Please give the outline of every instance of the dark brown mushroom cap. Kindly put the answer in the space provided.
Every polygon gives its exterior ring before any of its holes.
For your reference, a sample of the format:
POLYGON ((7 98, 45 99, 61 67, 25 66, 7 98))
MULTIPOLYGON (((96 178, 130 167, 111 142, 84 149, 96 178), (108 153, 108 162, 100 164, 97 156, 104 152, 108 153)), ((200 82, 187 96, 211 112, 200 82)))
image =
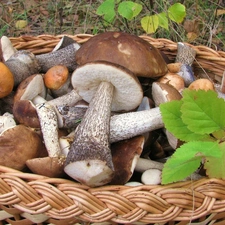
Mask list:
POLYGON ((86 63, 95 61, 100 60, 108 61, 123 66, 133 72, 136 76, 145 77, 158 77, 166 74, 167 70, 167 65, 164 60, 158 49, 143 39, 137 36, 126 33, 120 32, 106 32, 101 34, 100 34, 93 37, 83 44, 77 52, 76 55, 76 61, 78 65, 82 65, 86 63))
POLYGON ((29 100, 18 100, 17 102, 16 100, 13 106, 13 114, 16 121, 20 124, 34 128, 40 128, 40 124, 38 116, 36 110, 35 105, 29 100))

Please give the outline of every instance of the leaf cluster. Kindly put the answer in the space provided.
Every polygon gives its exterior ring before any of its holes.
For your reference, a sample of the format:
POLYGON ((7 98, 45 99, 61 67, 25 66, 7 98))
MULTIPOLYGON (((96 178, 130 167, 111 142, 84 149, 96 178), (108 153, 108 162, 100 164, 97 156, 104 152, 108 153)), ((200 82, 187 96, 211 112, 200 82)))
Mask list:
POLYGON ((160 109, 165 127, 168 131, 172 133, 175 137, 184 142, 184 144, 180 146, 165 164, 162 175, 162 183, 164 184, 178 181, 187 177, 197 170, 201 163, 203 163, 206 173, 209 177, 221 178, 225 178, 225 115, 224 117, 225 109, 225 101, 217 96, 217 93, 213 91, 193 90, 186 89, 183 93, 183 97, 181 100, 164 103, 160 105, 160 109))
MULTIPOLYGON (((124 18, 130 21, 140 14, 143 8, 141 4, 131 1, 106 0, 97 8, 97 14, 103 16, 104 21, 106 26, 112 23, 114 20, 116 16, 116 11, 123 18, 124 18)), ((169 19, 177 23, 181 23, 184 19, 186 15, 186 10, 184 5, 180 3, 175 3, 168 8, 167 12, 162 12, 157 14, 145 16, 141 18, 141 26, 145 31, 147 34, 154 33, 160 27, 164 28, 169 31, 169 19)))

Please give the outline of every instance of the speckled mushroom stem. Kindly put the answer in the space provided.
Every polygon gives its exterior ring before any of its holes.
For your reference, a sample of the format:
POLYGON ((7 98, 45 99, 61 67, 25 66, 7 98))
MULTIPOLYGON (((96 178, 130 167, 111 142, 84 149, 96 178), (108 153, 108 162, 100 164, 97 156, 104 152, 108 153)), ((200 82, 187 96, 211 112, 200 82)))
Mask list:
POLYGON ((109 146, 109 123, 110 125, 111 107, 114 86, 108 82, 101 82, 80 124, 75 131, 75 138, 70 148, 65 164, 65 172, 70 176, 77 180, 90 186, 97 186, 102 185, 109 182, 112 176, 114 168, 113 167, 111 152, 109 146))
POLYGON ((53 52, 39 55, 36 56, 38 62, 41 67, 41 71, 43 72, 47 72, 50 68, 56 65, 61 64, 67 67, 71 72, 74 71, 77 66, 75 59, 75 55, 80 46, 78 43, 74 43, 74 44, 69 45, 64 48, 61 49, 53 52))
POLYGON ((110 122, 110 141, 111 143, 116 142, 122 140, 128 139, 135 136, 143 134, 143 133, 152 131, 164 127, 164 122, 163 124, 162 118, 159 107, 157 107, 152 109, 141 111, 135 112, 125 113, 118 115, 112 116, 110 122))

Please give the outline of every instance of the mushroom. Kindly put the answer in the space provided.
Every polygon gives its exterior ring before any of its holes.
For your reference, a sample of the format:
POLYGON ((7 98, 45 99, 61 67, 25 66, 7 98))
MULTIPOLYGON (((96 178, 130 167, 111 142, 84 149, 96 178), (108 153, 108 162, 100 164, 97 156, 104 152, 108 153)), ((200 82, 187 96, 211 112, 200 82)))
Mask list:
POLYGON ((5 62, 6 66, 9 68, 12 73, 14 77, 14 86, 18 86, 24 79, 31 75, 38 73, 40 69, 40 67, 36 58, 34 54, 28 51, 24 50, 19 50, 21 51, 18 51, 14 54, 6 61, 5 62))
POLYGON ((177 63, 181 63, 180 70, 180 71, 176 73, 181 76, 184 80, 185 85, 186 87, 190 85, 195 79, 193 72, 192 67, 191 67, 195 59, 196 54, 196 50, 190 46, 186 44, 179 42, 177 44, 177 53, 175 61, 177 63))
POLYGON ((143 39, 137 36, 122 32, 106 32, 96 35, 83 44, 77 52, 75 58, 78 65, 83 65, 89 62, 97 61, 101 60, 111 62, 123 66, 133 72, 136 76, 149 78, 158 77, 166 74, 167 70, 167 66, 163 58, 158 49, 143 39))
POLYGON ((68 69, 66 66, 59 64, 61 65, 56 65, 52 67, 45 73, 43 77, 44 81, 46 87, 50 89, 51 93, 52 94, 54 98, 62 95, 67 93, 72 90, 71 81, 70 83, 71 77, 68 69))
POLYGON ((152 87, 152 94, 153 100, 156 106, 158 106, 162 103, 167 102, 173 100, 179 100, 183 97, 182 96, 177 89, 176 89, 171 85, 163 83, 157 82, 153 82, 152 87))
POLYGON ((64 171, 70 176, 76 180, 89 186, 98 186, 108 183, 112 178, 114 170, 112 161, 111 152, 109 146, 109 136, 111 111, 118 111, 122 110, 127 111, 134 109, 139 105, 143 97, 143 92, 140 84, 136 77, 128 70, 116 64, 100 61, 102 62, 97 62, 88 63, 77 68, 72 75, 72 84, 85 101, 89 102, 89 106, 81 122, 75 130, 75 136, 66 160, 64 171))
POLYGON ((215 90, 214 83, 210 80, 205 78, 201 78, 199 79, 198 79, 192 82, 188 87, 188 89, 193 90, 206 90, 204 91, 211 90, 215 90))
POLYGON ((2 98, 7 96, 12 92, 14 85, 14 78, 12 73, 8 67, 2 62, 0 62, 0 72, 1 70, 0 75, 0 98, 2 98))
POLYGON ((74 59, 77 51, 80 47, 80 45, 79 44, 75 42, 75 43, 69 45, 56 51, 51 51, 53 52, 37 55, 36 56, 37 61, 40 66, 40 71, 44 73, 54 66, 60 64, 66 66, 70 72, 74 71, 76 69, 77 65, 76 61, 74 59))
POLYGON ((63 127, 64 121, 63 116, 57 108, 59 105, 60 107, 67 106, 71 106, 75 105, 78 101, 82 99, 75 90, 72 90, 66 94, 60 97, 47 101, 46 96, 47 94, 42 75, 40 74, 35 74, 30 76, 21 82, 16 91, 14 98, 13 113, 15 118, 18 122, 28 126, 35 127, 39 127, 39 119, 36 110, 35 105, 47 102, 51 105, 55 107, 54 109, 57 115, 59 124, 58 122, 59 127, 63 127))
POLYGON ((2 59, 3 57, 2 61, 4 62, 8 60, 13 54, 17 52, 17 51, 13 46, 10 40, 7 36, 2 36, 0 40, 0 47, 2 54, 2 59))
POLYGON ((52 51, 53 51, 53 52, 58 50, 61 49, 62 49, 70 45, 71 44, 72 44, 76 43, 76 41, 68 36, 64 35, 58 43, 54 48, 52 51))
POLYGON ((38 157, 42 154, 45 149, 45 147, 39 135, 34 131, 30 128, 27 127, 23 125, 15 125, 17 126, 10 127, 2 132, 0 135, 0 165, 1 165, 13 168, 19 170, 23 170, 26 166, 26 161, 31 158, 38 157))
POLYGON ((130 139, 118 142, 115 143, 111 145, 112 157, 113 164, 115 170, 114 175, 110 183, 111 184, 122 185, 128 182, 132 176, 139 158, 142 152, 145 140, 144 136, 140 135, 142 136, 137 136, 130 139))

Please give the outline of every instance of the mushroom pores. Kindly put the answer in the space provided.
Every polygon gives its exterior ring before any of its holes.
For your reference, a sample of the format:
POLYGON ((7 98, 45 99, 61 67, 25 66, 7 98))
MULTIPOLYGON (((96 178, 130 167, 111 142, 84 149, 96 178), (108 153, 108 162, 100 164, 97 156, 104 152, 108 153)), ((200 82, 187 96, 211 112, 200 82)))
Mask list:
POLYGON ((102 60, 114 63, 123 66, 133 72, 136 76, 145 77, 158 77, 164 75, 168 71, 167 65, 158 49, 143 39, 137 36, 130 34, 122 32, 104 32, 93 37, 83 44, 77 52, 75 58, 78 65, 84 65, 85 63, 102 60))
POLYGON ((14 85, 14 78, 12 73, 8 67, 2 62, 0 62, 0 98, 6 97, 8 95, 12 92, 14 85))
POLYGON ((79 67, 73 72, 71 80, 72 85, 74 88, 85 101, 90 102, 96 91, 98 86, 102 81, 106 81, 111 83, 114 87, 112 103, 112 108, 111 106, 112 111, 129 111, 135 109, 141 103, 143 96, 143 91, 141 85, 136 77, 132 72, 125 68, 117 64, 107 62, 103 61, 96 61, 94 62, 88 63, 84 65, 79 67))

